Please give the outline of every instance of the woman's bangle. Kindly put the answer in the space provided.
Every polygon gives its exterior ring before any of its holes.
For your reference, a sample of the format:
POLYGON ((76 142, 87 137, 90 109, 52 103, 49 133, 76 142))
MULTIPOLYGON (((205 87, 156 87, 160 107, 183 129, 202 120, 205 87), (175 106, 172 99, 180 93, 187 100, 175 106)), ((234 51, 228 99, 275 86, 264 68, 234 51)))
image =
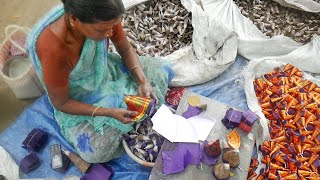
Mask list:
POLYGON ((133 67, 130 69, 130 73, 131 72, 136 68, 140 68, 140 66, 138 65, 133 67))
POLYGON ((95 108, 92 114, 92 118, 93 117, 95 113, 101 106, 99 106, 95 108))

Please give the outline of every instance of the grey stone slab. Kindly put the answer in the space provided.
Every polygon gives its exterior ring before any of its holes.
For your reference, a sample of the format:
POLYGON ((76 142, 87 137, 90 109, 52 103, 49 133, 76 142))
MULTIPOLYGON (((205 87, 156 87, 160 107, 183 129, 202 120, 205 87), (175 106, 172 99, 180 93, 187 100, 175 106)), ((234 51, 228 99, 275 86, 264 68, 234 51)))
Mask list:
MULTIPOLYGON (((162 160, 161 155, 162 151, 173 150, 176 148, 177 143, 172 143, 167 140, 165 140, 158 157, 152 170, 149 180, 161 180, 165 179, 182 180, 211 180, 216 178, 212 174, 212 166, 208 166, 202 163, 198 166, 193 165, 189 165, 183 172, 175 174, 167 175, 162 174, 162 160)), ((200 97, 202 104, 207 104, 207 110, 201 113, 200 115, 211 119, 216 119, 216 123, 208 136, 207 140, 215 140, 225 138, 226 140, 226 136, 232 129, 227 130, 220 120, 224 117, 226 111, 231 107, 227 105, 213 100, 199 95, 196 96, 200 97)), ((247 175, 252 155, 254 144, 254 140, 259 129, 257 121, 254 126, 250 135, 246 134, 241 129, 236 129, 241 137, 240 158, 240 163, 239 168, 232 168, 232 172, 236 175, 230 178, 232 180, 243 180, 247 179, 247 175)), ((190 95, 196 95, 191 92, 186 92, 183 96, 180 103, 176 113, 180 115, 185 112, 188 106, 187 100, 190 95)), ((218 161, 222 161, 221 159, 218 161)))

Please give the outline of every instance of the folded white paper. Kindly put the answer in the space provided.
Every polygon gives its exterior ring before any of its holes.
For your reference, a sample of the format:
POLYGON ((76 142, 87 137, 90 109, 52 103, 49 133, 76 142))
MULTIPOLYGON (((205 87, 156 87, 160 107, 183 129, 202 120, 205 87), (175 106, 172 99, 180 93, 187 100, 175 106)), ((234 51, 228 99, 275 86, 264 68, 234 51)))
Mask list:
POLYGON ((187 119, 179 115, 173 114, 167 106, 162 105, 152 119, 153 125, 153 129, 170 141, 173 142, 185 142, 198 143, 199 140, 204 141, 208 136, 216 121, 214 120, 198 116, 191 117, 187 119))

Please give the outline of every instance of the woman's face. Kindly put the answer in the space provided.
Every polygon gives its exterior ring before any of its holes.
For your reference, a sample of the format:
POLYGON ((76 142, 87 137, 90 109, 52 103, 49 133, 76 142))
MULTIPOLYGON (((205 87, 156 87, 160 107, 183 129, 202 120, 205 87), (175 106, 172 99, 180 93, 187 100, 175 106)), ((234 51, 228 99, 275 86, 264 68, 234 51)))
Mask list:
POLYGON ((112 36, 114 32, 113 31, 114 26, 118 25, 122 21, 122 17, 118 17, 120 18, 112 19, 114 20, 100 22, 94 23, 83 23, 77 19, 77 30, 83 35, 88 38, 96 41, 100 41, 112 36))

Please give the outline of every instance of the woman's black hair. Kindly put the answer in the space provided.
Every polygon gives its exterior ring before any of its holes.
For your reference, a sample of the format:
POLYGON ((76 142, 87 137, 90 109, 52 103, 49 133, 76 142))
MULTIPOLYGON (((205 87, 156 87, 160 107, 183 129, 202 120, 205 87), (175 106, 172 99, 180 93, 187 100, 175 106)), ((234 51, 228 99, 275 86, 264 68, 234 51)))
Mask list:
POLYGON ((72 14, 82 22, 85 23, 94 23, 102 21, 107 21, 118 18, 119 17, 125 12, 125 9, 123 4, 121 0, 60 0, 62 1, 64 5, 65 13, 72 14))

